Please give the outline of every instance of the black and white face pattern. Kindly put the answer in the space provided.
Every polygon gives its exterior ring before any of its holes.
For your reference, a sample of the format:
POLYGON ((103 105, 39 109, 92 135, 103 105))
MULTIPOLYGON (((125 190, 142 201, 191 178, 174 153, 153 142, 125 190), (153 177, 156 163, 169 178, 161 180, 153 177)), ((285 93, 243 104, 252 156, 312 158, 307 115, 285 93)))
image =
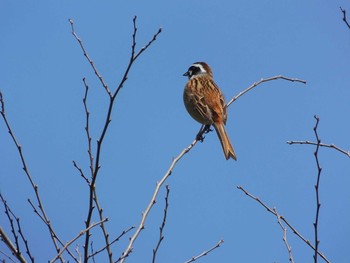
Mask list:
POLYGON ((192 64, 186 73, 182 75, 189 77, 187 78, 191 79, 194 75, 195 76, 203 74, 207 74, 208 73, 205 69, 202 64, 198 63, 193 63, 195 64, 192 64))

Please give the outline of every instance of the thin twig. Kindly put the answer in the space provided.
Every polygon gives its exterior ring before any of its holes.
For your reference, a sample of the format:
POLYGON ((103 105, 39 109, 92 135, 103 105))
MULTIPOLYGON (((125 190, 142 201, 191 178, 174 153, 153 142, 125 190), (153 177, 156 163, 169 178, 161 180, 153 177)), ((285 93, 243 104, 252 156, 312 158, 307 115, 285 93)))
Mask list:
POLYGON ((203 252, 200 254, 194 257, 193 257, 185 262, 186 263, 188 263, 193 262, 202 257, 207 255, 211 252, 219 247, 220 247, 220 246, 224 241, 225 240, 220 240, 217 244, 208 250, 203 252))
POLYGON ((320 203, 319 190, 320 178, 322 170, 322 169, 319 162, 318 155, 319 150, 321 141, 319 138, 317 130, 319 122, 319 117, 315 115, 314 118, 316 119, 316 123, 314 128, 313 128, 315 135, 317 143, 317 145, 314 154, 317 167, 317 178, 315 186, 316 202, 316 212, 314 225, 315 247, 314 262, 317 263, 318 255, 318 247, 320 240, 319 242, 318 235, 318 229, 319 213, 321 204, 320 203))
POLYGON ((340 8, 340 9, 343 14, 343 20, 349 29, 350 29, 350 25, 348 21, 347 20, 346 14, 346 10, 341 7, 340 8))
MULTIPOLYGON (((14 263, 16 263, 16 261, 15 261, 8 255, 2 251, 0 249, 0 254, 1 254, 9 260, 14 263)), ((1 260, 0 261, 2 263, 6 263, 5 259, 1 260)))
POLYGON ((5 213, 7 217, 10 224, 11 230, 11 232, 13 236, 16 247, 16 251, 11 251, 16 254, 21 255, 21 251, 19 243, 18 236, 16 232, 12 217, 11 218, 10 210, 9 206, 8 206, 6 201, 3 197, 1 193, 0 194, 0 198, 3 204, 5 209, 5 213))
POLYGON ((94 164, 94 158, 92 152, 92 139, 90 133, 90 124, 89 126, 90 120, 90 113, 88 109, 87 103, 87 99, 89 88, 85 78, 83 78, 83 82, 85 87, 85 92, 83 100, 84 107, 86 118, 86 123, 85 128, 88 144, 88 152, 90 167, 91 175, 95 174, 94 173, 94 167, 93 162, 94 164))
POLYGON ((312 145, 316 146, 319 145, 319 147, 323 147, 335 149, 336 150, 350 158, 350 151, 346 151, 333 144, 329 144, 313 142, 309 141, 288 141, 286 142, 290 145, 295 144, 301 144, 312 145))
POLYGON ((163 232, 165 227, 167 215, 168 207, 168 202, 169 194, 170 190, 168 185, 166 185, 166 189, 165 204, 164 213, 162 223, 159 229, 159 238, 156 246, 154 250, 153 248, 153 254, 152 263, 154 263, 156 262, 156 258, 158 250, 164 238, 163 232))
POLYGON ((89 180, 85 175, 81 168, 77 165, 77 164, 73 159, 73 165, 79 172, 81 177, 86 181, 88 185, 90 185, 90 181, 89 180))
POLYGON ((99 72, 96 67, 94 63, 91 59, 86 51, 81 39, 79 37, 76 33, 75 30, 74 26, 74 22, 72 19, 68 19, 69 22, 71 26, 71 32, 72 34, 78 42, 84 54, 84 55, 90 64, 96 76, 97 76, 101 83, 104 88, 111 98, 111 93, 107 85, 99 72))
MULTIPOLYGON (((59 247, 58 243, 63 244, 57 236, 47 215, 43 204, 40 197, 38 184, 36 185, 30 173, 26 163, 24 155, 22 151, 22 147, 17 140, 6 116, 5 111, 5 104, 2 93, 0 91, 0 98, 1 110, 0 112, 3 119, 10 135, 18 151, 23 167, 23 169, 35 193, 36 198, 38 205, 40 211, 41 217, 48 228, 52 241, 57 252, 59 252, 59 247)), ((77 261, 74 255, 68 250, 69 255, 77 262, 77 261)), ((63 259, 61 257, 60 259, 62 263, 63 263, 63 259)), ((39 214, 39 211, 37 211, 37 214, 39 214)))
POLYGON ((16 247, 12 242, 11 240, 5 232, 1 226, 0 227, 0 238, 5 244, 16 258, 22 263, 26 263, 27 262, 20 251, 18 251, 16 247))
POLYGON ((278 75, 280 76, 276 76, 263 79, 265 78, 263 78, 259 81, 254 83, 249 87, 243 91, 238 94, 234 97, 227 103, 227 107, 229 106, 236 100, 243 95, 257 86, 265 82, 281 79, 293 82, 299 82, 305 84, 306 84, 306 81, 301 79, 285 77, 286 76, 278 75))
POLYGON ((104 222, 108 221, 108 218, 104 218, 104 219, 98 222, 91 224, 88 228, 83 230, 79 232, 79 234, 65 244, 59 252, 50 262, 51 263, 55 262, 58 258, 60 258, 64 251, 66 251, 70 245, 83 235, 88 231, 97 226, 101 224, 104 222))
MULTIPOLYGON (((123 231, 120 235, 111 242, 108 246, 110 246, 114 244, 115 242, 119 241, 121 237, 122 237, 130 231, 136 227, 132 226, 128 228, 129 229, 123 230, 123 231)), ((106 246, 104 246, 104 247, 94 252, 93 251, 91 255, 89 255, 89 258, 92 258, 103 251, 108 247, 106 246)))
MULTIPOLYGON (((280 215, 280 218, 293 232, 295 234, 314 251, 315 251, 315 248, 310 241, 304 238, 282 215, 280 215)), ((243 192, 248 196, 259 203, 261 205, 269 212, 276 216, 277 216, 274 210, 269 207, 262 201, 257 197, 256 197, 251 194, 241 186, 237 186, 237 188, 243 192)), ((319 256, 323 259, 328 263, 330 263, 330 262, 323 253, 318 250, 317 252, 319 256)))
POLYGON ((283 224, 281 221, 281 217, 277 211, 277 209, 275 208, 273 208, 274 213, 275 212, 277 219, 277 221, 283 231, 283 240, 287 249, 289 257, 289 261, 292 263, 294 263, 294 259, 293 258, 291 246, 289 244, 287 238, 287 229, 283 224))
POLYGON ((183 149, 181 153, 175 158, 173 160, 168 170, 160 181, 156 183, 156 187, 153 194, 151 199, 146 209, 142 214, 142 217, 139 225, 136 231, 132 237, 131 237, 128 245, 124 252, 123 251, 122 256, 115 262, 119 262, 123 263, 125 259, 132 251, 134 242, 135 242, 140 233, 144 228, 145 223, 147 217, 149 213, 156 201, 157 196, 161 187, 170 175, 171 175, 176 164, 181 158, 193 148, 198 141, 195 139, 187 148, 183 149))
MULTIPOLYGON (((1 193, 0 192, 0 197, 5 207, 5 213, 7 214, 11 224, 12 231, 16 231, 15 230, 12 223, 13 219, 10 217, 10 213, 14 219, 15 218, 17 225, 17 230, 26 248, 26 252, 32 262, 34 262, 34 258, 31 253, 29 248, 28 241, 25 237, 22 230, 20 222, 20 218, 16 216, 12 210, 11 210, 6 201, 3 197, 1 193)), ((17 250, 20 252, 18 240, 18 236, 14 233, 15 241, 17 248, 17 250)))

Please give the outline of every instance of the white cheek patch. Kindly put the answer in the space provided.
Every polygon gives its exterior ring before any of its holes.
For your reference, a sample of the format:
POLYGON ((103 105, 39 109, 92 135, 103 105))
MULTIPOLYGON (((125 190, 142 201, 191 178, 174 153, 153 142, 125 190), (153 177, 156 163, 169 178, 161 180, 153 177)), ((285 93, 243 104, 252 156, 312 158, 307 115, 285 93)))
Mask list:
POLYGON ((192 66, 200 68, 200 73, 206 73, 208 72, 204 69, 203 65, 199 64, 193 64, 192 66))

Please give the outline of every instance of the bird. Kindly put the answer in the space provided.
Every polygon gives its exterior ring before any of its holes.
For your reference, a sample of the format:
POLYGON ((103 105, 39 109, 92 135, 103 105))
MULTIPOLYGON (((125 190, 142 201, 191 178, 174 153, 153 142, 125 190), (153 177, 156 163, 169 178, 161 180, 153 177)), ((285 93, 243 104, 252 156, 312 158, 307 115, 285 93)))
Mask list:
POLYGON ((184 76, 188 77, 188 81, 184 89, 183 98, 186 109, 192 118, 208 128, 212 125, 215 129, 221 144, 226 160, 231 158, 237 161, 237 158, 226 131, 225 127, 227 119, 227 106, 223 95, 220 89, 214 81, 213 77, 213 73, 209 65, 204 62, 194 62, 183 75, 184 76))

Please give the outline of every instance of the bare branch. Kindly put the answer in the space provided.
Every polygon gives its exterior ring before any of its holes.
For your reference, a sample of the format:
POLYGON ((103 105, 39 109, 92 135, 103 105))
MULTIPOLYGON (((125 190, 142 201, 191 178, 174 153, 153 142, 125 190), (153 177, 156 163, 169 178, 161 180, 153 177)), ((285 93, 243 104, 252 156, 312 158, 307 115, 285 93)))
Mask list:
POLYGON ((51 263, 55 262, 56 260, 60 258, 64 251, 66 251, 70 245, 83 235, 88 231, 96 226, 100 225, 103 221, 104 222, 108 221, 108 218, 104 218, 104 219, 96 223, 91 224, 88 228, 81 231, 80 231, 78 235, 66 243, 59 252, 50 262, 51 263))
POLYGON ((136 231, 132 237, 131 237, 128 245, 124 252, 123 251, 122 256, 116 261, 123 263, 125 259, 132 251, 134 242, 135 242, 140 233, 144 228, 145 223, 148 215, 156 201, 157 196, 161 187, 167 179, 171 174, 177 162, 187 153, 193 148, 198 141, 195 139, 187 148, 183 149, 183 151, 174 159, 173 160, 168 170, 160 181, 156 183, 156 187, 154 191, 153 195, 146 209, 142 214, 141 222, 140 223, 136 231))
POLYGON ((312 145, 316 146, 319 145, 319 147, 333 148, 334 149, 344 154, 350 158, 350 151, 346 151, 333 144, 329 144, 319 143, 308 141, 288 141, 286 142, 290 145, 295 144, 301 144, 312 145))
POLYGON ((159 238, 156 246, 154 250, 153 248, 153 254, 152 263, 155 263, 156 261, 156 256, 161 243, 162 242, 164 238, 163 231, 165 227, 167 215, 168 207, 168 199, 170 190, 168 185, 166 185, 166 189, 165 204, 164 213, 162 223, 160 227, 160 229, 159 238))
POLYGON ((68 19, 69 22, 71 26, 72 33, 75 38, 78 42, 84 54, 84 55, 90 64, 96 76, 97 76, 101 83, 104 88, 110 97, 112 96, 112 95, 107 85, 102 77, 98 71, 94 63, 89 56, 81 40, 75 31, 74 25, 74 21, 72 19, 68 19))
POLYGON ((348 21, 347 22, 346 11, 344 8, 343 10, 341 6, 340 9, 343 14, 343 20, 349 29, 350 29, 350 25, 348 21))
MULTIPOLYGON (((129 229, 123 230, 123 231, 120 235, 111 242, 108 246, 110 246, 116 242, 120 240, 121 236, 122 237, 130 231, 136 227, 132 226, 128 228, 129 229)), ((93 258, 96 255, 102 252, 103 251, 108 247, 106 246, 102 248, 94 252, 93 251, 91 255, 89 255, 89 258, 93 258)))
MULTIPOLYGON (((102 210, 98 202, 95 186, 96 181, 100 166, 100 160, 102 145, 111 120, 111 116, 113 109, 115 99, 118 93, 123 86, 128 77, 129 72, 133 64, 140 55, 154 42, 161 31, 161 29, 156 33, 146 46, 142 48, 136 53, 136 34, 137 30, 136 23, 136 15, 133 20, 132 48, 129 62, 123 77, 114 94, 110 90, 88 54, 81 40, 75 31, 73 20, 69 19, 73 35, 78 42, 85 56, 93 69, 94 72, 100 81, 105 90, 109 96, 110 100, 106 116, 106 120, 103 126, 101 134, 97 142, 96 157, 94 165, 91 147, 91 140, 88 123, 89 119, 89 113, 87 108, 86 101, 88 90, 88 86, 84 80, 85 89, 84 106, 86 114, 86 131, 87 133, 89 146, 88 146, 91 174, 91 181, 89 185, 89 206, 87 218, 85 222, 87 229, 91 222, 95 202, 101 218, 102 218, 102 210)), ((90 233, 88 230, 85 235, 84 256, 84 262, 87 263, 88 259, 89 242, 90 238, 90 233)), ((101 224, 106 244, 106 248, 108 251, 110 262, 113 262, 112 258, 112 254, 110 250, 110 244, 108 240, 108 234, 104 227, 104 224, 101 224)))
POLYGON ((85 78, 83 78, 83 82, 85 87, 85 92, 83 100, 84 108, 86 116, 86 124, 85 128, 88 144, 88 154, 89 158, 91 175, 95 174, 94 173, 94 167, 93 162, 94 164, 94 158, 92 152, 92 141, 90 133, 90 124, 89 126, 90 120, 90 113, 88 109, 87 103, 87 99, 89 88, 85 78))
POLYGON ((34 262, 34 258, 31 254, 29 247, 28 242, 24 235, 21 227, 20 220, 9 207, 6 201, 3 197, 1 193, 0 194, 0 199, 1 199, 3 203, 5 208, 5 212, 7 215, 10 222, 11 227, 13 235, 14 236, 17 249, 18 253, 22 253, 20 251, 18 237, 16 233, 15 234, 15 229, 13 224, 13 220, 11 217, 15 218, 17 225, 17 230, 20 235, 21 238, 23 243, 24 243, 26 248, 26 252, 32 262, 34 262))
MULTIPOLYGON (((35 184, 27 166, 24 155, 22 151, 22 147, 18 142, 10 125, 6 115, 5 112, 5 104, 2 93, 0 92, 1 115, 4 121, 10 135, 18 151, 23 167, 23 169, 35 193, 36 198, 40 212, 40 216, 43 220, 48 228, 52 241, 57 252, 59 252, 59 248, 58 243, 61 243, 60 239, 58 238, 53 229, 51 222, 48 217, 45 211, 45 209, 40 197, 39 190, 38 186, 35 184)), ((76 259, 73 254, 69 251, 68 250, 69 253, 76 262, 76 259)), ((37 211, 38 216, 39 215, 39 211, 37 211)), ((61 262, 63 262, 63 259, 61 259, 61 262)))
POLYGON ((203 252, 197 256, 193 257, 185 262, 186 263, 188 263, 193 262, 202 257, 207 255, 211 252, 219 247, 220 247, 220 246, 224 241, 225 240, 220 240, 217 244, 208 250, 203 252))
MULTIPOLYGON (((295 234, 305 243, 311 248, 315 251, 315 248, 310 241, 304 238, 282 215, 279 215, 279 217, 293 232, 295 234)), ((237 186, 237 188, 243 192, 248 196, 259 203, 261 205, 269 212, 276 216, 278 216, 277 215, 274 210, 269 207, 257 197, 256 197, 251 194, 241 186, 237 186)), ((318 250, 317 252, 319 256, 323 259, 328 263, 330 263, 330 262, 323 253, 318 250)))
POLYGON ((274 208, 273 211, 275 212, 277 219, 277 221, 283 231, 283 240, 287 249, 289 256, 289 261, 292 263, 294 263, 294 259, 293 258, 291 246, 289 244, 287 238, 287 228, 285 227, 284 226, 281 221, 281 217, 278 213, 276 208, 274 208))
POLYGON ((316 123, 314 128, 313 128, 315 135, 317 143, 316 148, 314 154, 317 167, 317 178, 315 186, 316 202, 316 212, 314 226, 315 246, 314 262, 317 263, 318 255, 318 247, 320 240, 319 242, 318 235, 318 228, 319 214, 321 203, 320 205, 319 188, 320 178, 322 169, 320 165, 318 157, 318 153, 320 146, 321 145, 319 145, 321 141, 319 138, 317 130, 319 122, 319 118, 315 114, 314 118, 316 119, 316 123))
POLYGON ((12 242, 1 226, 0 227, 0 238, 5 244, 16 258, 22 263, 26 263, 27 262, 20 251, 18 251, 16 247, 12 242))
POLYGON ((306 81, 301 79, 285 77, 281 75, 277 76, 276 76, 268 78, 263 78, 259 81, 254 83, 249 87, 243 91, 238 94, 234 97, 227 103, 227 107, 229 106, 240 97, 257 86, 265 82, 281 79, 293 82, 299 82, 305 84, 306 84, 306 81))

